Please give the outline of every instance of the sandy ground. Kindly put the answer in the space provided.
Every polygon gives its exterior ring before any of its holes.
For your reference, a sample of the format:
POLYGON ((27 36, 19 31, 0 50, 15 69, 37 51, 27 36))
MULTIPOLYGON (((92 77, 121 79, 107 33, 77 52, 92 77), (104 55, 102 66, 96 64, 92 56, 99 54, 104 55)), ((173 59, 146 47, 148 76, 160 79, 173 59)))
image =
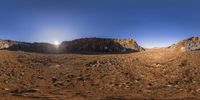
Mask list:
POLYGON ((126 54, 100 54, 96 55, 94 54, 90 55, 84 54, 49 54, 31 53, 19 51, 0 51, 0 100, 143 100, 150 100, 154 99, 158 100, 163 99, 186 99, 191 100, 200 99, 200 51, 186 52, 176 52, 165 49, 150 49, 146 51, 126 54))

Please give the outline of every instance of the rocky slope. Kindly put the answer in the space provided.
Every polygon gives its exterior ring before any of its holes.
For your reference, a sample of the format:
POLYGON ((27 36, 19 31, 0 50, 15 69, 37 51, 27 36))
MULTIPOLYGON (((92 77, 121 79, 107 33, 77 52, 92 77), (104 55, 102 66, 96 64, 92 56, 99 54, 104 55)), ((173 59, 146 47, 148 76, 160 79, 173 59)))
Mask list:
POLYGON ((16 41, 6 40, 0 40, 0 49, 5 49, 11 47, 15 42, 16 41))
POLYGON ((65 52, 83 52, 122 52, 120 53, 127 52, 140 51, 144 51, 144 49, 137 44, 133 39, 117 39, 95 38, 81 38, 83 39, 79 39, 71 41, 67 41, 63 42, 60 46, 60 49, 65 52))
POLYGON ((200 37, 192 37, 187 39, 186 39, 175 44, 171 45, 173 46, 168 47, 173 50, 185 52, 183 51, 193 51, 200 50, 200 37))
POLYGON ((16 51, 20 50, 21 51, 34 52, 49 53, 54 53, 58 52, 56 46, 52 45, 53 44, 43 43, 39 43, 33 42, 35 43, 21 42, 17 41, 5 40, 0 40, 0 49, 3 50, 11 50, 16 51))
POLYGON ((0 49, 14 50, 18 50, 32 52, 53 53, 58 53, 77 52, 79 53, 84 52, 88 52, 86 53, 95 52, 101 52, 120 53, 124 53, 136 51, 144 51, 144 49, 137 44, 134 40, 130 39, 112 39, 94 38, 82 38, 84 39, 79 39, 71 41, 67 41, 63 42, 60 46, 56 46, 51 44, 45 43, 31 43, 14 41, 6 40, 1 40, 0 43, 0 49))

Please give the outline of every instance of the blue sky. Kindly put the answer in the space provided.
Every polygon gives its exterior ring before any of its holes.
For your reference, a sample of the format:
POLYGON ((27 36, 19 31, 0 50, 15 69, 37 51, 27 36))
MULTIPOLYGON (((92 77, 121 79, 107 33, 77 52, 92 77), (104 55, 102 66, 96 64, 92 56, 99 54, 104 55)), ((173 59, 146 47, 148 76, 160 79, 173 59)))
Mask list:
POLYGON ((132 38, 136 40, 141 46, 146 47, 159 47, 168 46, 183 39, 193 36, 200 36, 200 0, 0 0, 0 39, 9 39, 16 40, 34 42, 32 41, 43 42, 50 42, 59 41, 70 40, 82 37, 95 37, 118 38, 132 38))

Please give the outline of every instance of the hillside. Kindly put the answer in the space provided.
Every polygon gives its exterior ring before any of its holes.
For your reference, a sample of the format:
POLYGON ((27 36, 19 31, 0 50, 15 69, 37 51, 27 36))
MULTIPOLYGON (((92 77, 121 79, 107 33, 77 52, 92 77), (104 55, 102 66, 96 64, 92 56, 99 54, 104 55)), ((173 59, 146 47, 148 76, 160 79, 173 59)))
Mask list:
POLYGON ((113 53, 124 53, 133 52, 144 51, 144 49, 140 46, 132 39, 119 39, 101 38, 81 38, 83 39, 78 39, 71 41, 65 41, 63 42, 58 46, 52 44, 46 43, 32 43, 16 41, 6 40, 0 40, 0 49, 12 50, 16 51, 17 50, 31 52, 50 53, 74 53, 72 52, 81 53, 108 53, 106 52, 113 53))
POLYGON ((0 40, 0 49, 7 49, 8 48, 15 43, 15 41, 7 40, 0 40))
POLYGON ((183 51, 193 51, 200 50, 200 37, 192 37, 187 39, 186 39, 179 42, 175 44, 173 44, 172 46, 168 47, 173 50, 185 52, 183 51))
POLYGON ((68 52, 112 52, 120 53, 133 52, 144 51, 144 49, 140 46, 132 39, 118 39, 102 38, 81 38, 83 39, 78 39, 71 41, 66 41, 62 42, 60 46, 61 50, 61 51, 68 52))

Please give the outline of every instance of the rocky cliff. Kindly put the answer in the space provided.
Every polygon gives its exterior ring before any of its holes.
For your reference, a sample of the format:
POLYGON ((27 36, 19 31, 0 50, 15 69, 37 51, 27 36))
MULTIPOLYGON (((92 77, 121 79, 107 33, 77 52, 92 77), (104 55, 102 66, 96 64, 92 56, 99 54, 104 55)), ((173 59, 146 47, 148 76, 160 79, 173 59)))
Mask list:
POLYGON ((55 53, 59 51, 57 47, 51 44, 45 43, 40 43, 34 42, 36 43, 21 42, 17 41, 5 40, 0 40, 0 49, 2 50, 6 50, 4 49, 8 50, 12 50, 15 51, 19 50, 23 51, 34 52, 51 53, 55 53))
POLYGON ((11 47, 15 42, 16 41, 6 40, 0 40, 0 49, 5 49, 11 47))
POLYGON ((81 38, 83 39, 78 39, 71 41, 67 41, 63 42, 60 46, 60 50, 64 52, 95 52, 126 52, 141 51, 145 50, 137 44, 133 39, 120 39, 98 38, 81 38))
POLYGON ((143 51, 144 49, 137 44, 133 39, 118 39, 92 38, 81 38, 83 39, 78 39, 71 41, 66 41, 62 42, 60 46, 56 46, 52 44, 44 43, 31 43, 14 41, 6 40, 1 40, 0 43, 0 49, 16 50, 20 50, 24 51, 33 52, 52 53, 58 53, 77 52, 103 52, 118 53, 122 53, 138 51, 143 51))
POLYGON ((193 37, 186 39, 179 42, 175 44, 173 44, 173 45, 168 48, 170 49, 184 52, 185 51, 193 51, 200 50, 200 37, 193 37))

